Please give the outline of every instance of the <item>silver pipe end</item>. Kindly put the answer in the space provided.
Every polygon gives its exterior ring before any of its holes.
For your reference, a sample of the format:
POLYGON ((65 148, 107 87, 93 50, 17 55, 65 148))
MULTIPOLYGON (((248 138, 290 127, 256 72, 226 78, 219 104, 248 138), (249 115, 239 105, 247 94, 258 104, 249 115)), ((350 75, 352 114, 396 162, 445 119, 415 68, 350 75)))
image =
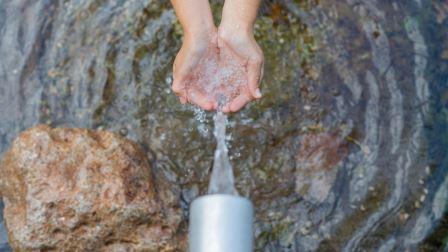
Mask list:
POLYGON ((192 203, 190 209, 189 240, 189 252, 251 252, 253 249, 253 233, 252 229, 253 221, 253 207, 251 202, 246 198, 232 195, 222 194, 212 194, 197 198, 192 203))

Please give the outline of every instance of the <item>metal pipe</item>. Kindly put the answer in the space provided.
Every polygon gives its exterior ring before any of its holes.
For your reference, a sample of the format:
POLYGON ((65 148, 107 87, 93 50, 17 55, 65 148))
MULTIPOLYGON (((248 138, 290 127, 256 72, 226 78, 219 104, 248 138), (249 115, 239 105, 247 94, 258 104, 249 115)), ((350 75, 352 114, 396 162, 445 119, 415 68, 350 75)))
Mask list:
POLYGON ((251 202, 247 198, 225 194, 212 194, 197 198, 192 202, 190 210, 189 241, 189 252, 251 252, 253 249, 253 233, 252 229, 253 219, 253 207, 251 202))

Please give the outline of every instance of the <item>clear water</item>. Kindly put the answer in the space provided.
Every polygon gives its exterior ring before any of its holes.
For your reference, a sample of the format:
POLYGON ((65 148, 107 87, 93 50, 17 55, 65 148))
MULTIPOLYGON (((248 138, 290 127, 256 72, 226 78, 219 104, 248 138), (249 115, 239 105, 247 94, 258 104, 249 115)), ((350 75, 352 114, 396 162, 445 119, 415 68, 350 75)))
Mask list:
MULTIPOLYGON (((381 1, 377 0, 266 0, 263 4, 255 29, 256 36, 265 54, 265 73, 262 85, 263 98, 228 118, 227 132, 229 145, 228 154, 234 168, 236 188, 241 195, 251 198, 256 208, 255 234, 257 251, 442 251, 447 249, 448 141, 448 18, 446 1, 400 0, 381 1)), ((181 44, 181 30, 168 1, 134 0, 130 1, 44 0, 0 1, 0 154, 4 152, 19 132, 38 123, 60 126, 99 128, 114 131, 138 142, 146 151, 154 169, 165 174, 182 193, 179 197, 187 219, 188 205, 198 194, 207 194, 216 143, 213 137, 213 113, 205 113, 180 105, 170 90, 172 61, 181 44)), ((219 13, 218 1, 213 1, 215 13, 219 13)))
POLYGON ((226 142, 226 136, 227 116, 220 111, 225 102, 219 102, 219 107, 217 112, 214 116, 214 135, 217 143, 216 148, 214 155, 214 159, 213 166, 211 174, 209 187, 208 192, 210 194, 227 194, 238 195, 238 194, 234 186, 234 177, 232 168, 228 154, 228 150, 226 142))

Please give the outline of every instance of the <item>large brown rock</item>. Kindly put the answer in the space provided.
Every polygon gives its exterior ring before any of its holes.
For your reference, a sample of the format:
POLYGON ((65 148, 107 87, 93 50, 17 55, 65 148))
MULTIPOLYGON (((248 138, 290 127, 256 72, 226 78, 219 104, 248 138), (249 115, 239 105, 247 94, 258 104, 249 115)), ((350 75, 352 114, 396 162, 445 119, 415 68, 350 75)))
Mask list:
POLYGON ((53 129, 41 125, 30 129, 20 134, 2 160, 0 170, 0 190, 5 204, 4 215, 11 246, 17 251, 162 251, 183 250, 185 246, 185 237, 178 234, 181 221, 181 211, 177 204, 177 192, 167 189, 167 180, 155 183, 149 164, 144 154, 136 144, 110 132, 81 129, 53 129))

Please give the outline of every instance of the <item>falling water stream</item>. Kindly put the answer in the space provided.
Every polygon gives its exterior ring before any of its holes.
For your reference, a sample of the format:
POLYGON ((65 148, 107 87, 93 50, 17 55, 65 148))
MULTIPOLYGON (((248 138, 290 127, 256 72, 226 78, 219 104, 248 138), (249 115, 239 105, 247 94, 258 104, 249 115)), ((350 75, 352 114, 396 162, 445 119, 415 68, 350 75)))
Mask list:
POLYGON ((228 154, 228 151, 226 143, 226 135, 227 117, 224 113, 220 112, 223 105, 222 101, 218 107, 218 110, 214 117, 214 135, 216 139, 217 144, 216 149, 214 155, 214 159, 208 192, 208 193, 213 194, 229 194, 238 195, 238 194, 234 186, 234 177, 232 168, 228 154))
MULTIPOLYGON (((3 0, 0 4, 0 155, 5 152, 18 133, 41 122, 56 127, 66 126, 110 130, 135 141, 146 151, 154 173, 166 177, 179 199, 183 212, 183 224, 188 222, 189 203, 199 195, 218 191, 236 192, 251 199, 255 208, 255 249, 262 251, 447 251, 448 150, 448 3, 444 1, 400 0, 263 0, 254 35, 265 53, 265 72, 262 84, 263 98, 246 106, 241 112, 227 116, 200 111, 190 106, 181 105, 171 90, 173 60, 182 43, 182 32, 169 1, 135 0, 3 0), (224 187, 214 181, 232 162, 235 187, 224 187), (214 120, 217 142, 212 136, 214 120), (210 168, 212 171, 212 185, 209 189, 210 168)), ((8 249, 5 229, 0 218, 0 251, 8 249)), ((211 1, 216 16, 222 1, 211 1)), ((230 183, 232 169, 222 176, 230 183)), ((177 233, 184 234, 188 231, 181 225, 177 233)))

